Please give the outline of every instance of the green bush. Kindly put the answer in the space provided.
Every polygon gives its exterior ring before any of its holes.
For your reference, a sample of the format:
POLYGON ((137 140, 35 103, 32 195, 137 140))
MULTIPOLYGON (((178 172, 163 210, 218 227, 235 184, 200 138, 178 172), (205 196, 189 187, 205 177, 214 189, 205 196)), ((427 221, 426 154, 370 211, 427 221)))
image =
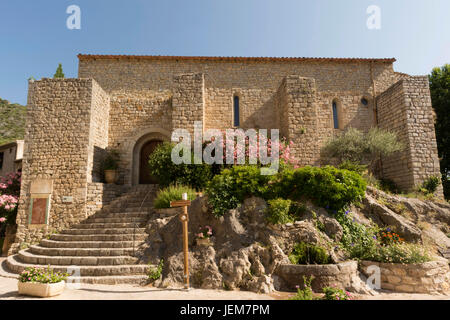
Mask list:
POLYGON ((278 199, 273 199, 268 201, 268 207, 266 213, 266 217, 268 221, 273 224, 284 224, 296 221, 306 210, 305 206, 294 202, 290 200, 286 200, 281 198, 276 198, 278 199))
POLYGON ((336 220, 340 223, 343 229, 343 235, 341 239, 341 242, 344 248, 349 254, 350 258, 361 259, 363 260, 367 255, 371 255, 377 243, 377 239, 376 235, 379 229, 368 227, 355 221, 354 220, 349 210, 340 210, 335 216, 336 220))
POLYGON ((367 260, 385 263, 398 263, 407 264, 422 263, 427 262, 432 260, 432 259, 427 248, 423 246, 415 244, 407 243, 395 243, 390 245, 382 246, 378 246, 372 250, 364 256, 364 260, 367 260))
POLYGON ((315 245, 303 242, 295 244, 293 251, 289 256, 290 261, 294 264, 328 264, 330 261, 330 257, 327 252, 325 248, 315 245))
MULTIPOLYGON (((225 169, 208 184, 206 191, 215 216, 222 216, 226 211, 236 208, 247 196, 258 196, 268 200, 280 198, 301 202, 307 198, 318 206, 334 210, 338 210, 347 205, 359 202, 365 194, 366 183, 358 173, 347 170, 343 170, 328 166, 321 168, 309 166, 295 170, 287 168, 275 175, 271 176, 261 175, 260 170, 257 166, 235 166, 229 169, 225 169)), ((291 206, 290 212, 291 216, 301 214, 304 209, 300 205, 291 206)))
POLYGON ((277 195, 278 197, 300 201, 306 198, 311 200, 315 205, 329 209, 338 210, 352 203, 357 203, 364 197, 366 188, 366 183, 358 173, 347 170, 343 170, 330 166, 320 168, 316 167, 307 166, 296 170, 285 170, 274 178, 271 185, 270 197, 277 195))
POLYGON ((161 276, 163 269, 164 264, 164 260, 162 258, 159 262, 157 267, 156 268, 150 267, 147 273, 148 279, 149 281, 153 281, 158 280, 161 276))
POLYGON ((356 172, 357 173, 361 175, 363 175, 367 169, 367 165, 363 165, 356 163, 358 162, 353 162, 349 160, 344 160, 338 167, 338 169, 343 169, 356 172))
POLYGON ((429 177, 422 183, 420 191, 421 191, 426 194, 434 194, 441 183, 441 182, 438 176, 433 176, 429 177))
POLYGON ((152 175, 156 177, 160 185, 164 187, 173 184, 179 184, 188 185, 198 190, 203 189, 212 177, 211 166, 205 163, 199 164, 194 164, 194 153, 192 152, 191 164, 176 164, 172 162, 171 155, 174 144, 169 142, 165 142, 155 148, 149 159, 149 169, 152 175))
POLYGON ((170 208, 170 201, 182 200, 182 194, 186 192, 188 196, 188 200, 193 200, 196 198, 196 194, 195 190, 187 186, 179 185, 172 185, 159 191, 154 201, 154 207, 158 209, 165 208, 170 208))
POLYGON ((268 201, 267 215, 267 219, 270 223, 275 224, 285 224, 293 221, 292 217, 288 214, 291 206, 291 200, 286 200, 279 198, 271 200, 268 201))
POLYGON ((259 166, 233 166, 232 168, 223 170, 220 174, 215 176, 208 184, 206 189, 206 193, 208 196, 208 200, 212 207, 213 212, 215 216, 221 216, 231 209, 235 209, 246 197, 255 196, 264 197, 267 191, 269 179, 269 176, 261 175, 259 166))
POLYGON ((398 141, 396 134, 377 128, 371 128, 368 133, 364 133, 354 128, 350 128, 340 135, 326 142, 321 151, 324 157, 336 158, 341 162, 347 160, 358 164, 368 162, 370 168, 374 168, 374 165, 380 156, 388 156, 398 151, 403 150, 404 146, 401 142, 398 141))

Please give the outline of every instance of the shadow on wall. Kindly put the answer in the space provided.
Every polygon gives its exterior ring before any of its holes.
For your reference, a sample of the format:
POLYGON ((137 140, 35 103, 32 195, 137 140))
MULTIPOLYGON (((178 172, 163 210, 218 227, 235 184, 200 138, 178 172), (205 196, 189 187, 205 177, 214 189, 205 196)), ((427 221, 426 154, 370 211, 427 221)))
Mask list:
MULTIPOLYGON (((93 164, 91 173, 92 177, 92 182, 105 183, 105 160, 110 153, 115 150, 110 150, 96 146, 94 146, 93 157, 93 164)), ((120 156, 118 162, 119 160, 117 171, 117 175, 116 179, 115 184, 120 185, 124 185, 124 176, 121 172, 120 163, 120 156)))
MULTIPOLYGON (((274 104, 274 98, 273 96, 263 104, 263 106, 258 109, 254 110, 254 111, 246 120, 241 123, 240 127, 244 129, 279 129, 280 125, 278 120, 278 116, 274 104)), ((245 104, 241 105, 245 108, 245 104)))

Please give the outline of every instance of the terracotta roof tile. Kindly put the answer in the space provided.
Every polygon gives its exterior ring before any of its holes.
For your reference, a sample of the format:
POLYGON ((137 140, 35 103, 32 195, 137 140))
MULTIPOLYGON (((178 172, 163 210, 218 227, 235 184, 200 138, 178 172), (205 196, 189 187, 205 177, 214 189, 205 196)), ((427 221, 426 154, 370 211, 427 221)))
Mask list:
POLYGON ((150 55, 108 55, 86 54, 78 54, 79 60, 113 59, 122 60, 179 60, 202 61, 214 61, 237 62, 298 62, 302 61, 315 62, 313 61, 322 62, 330 61, 335 62, 368 62, 391 63, 395 62, 396 58, 346 58, 304 57, 233 57, 187 56, 172 56, 150 55))

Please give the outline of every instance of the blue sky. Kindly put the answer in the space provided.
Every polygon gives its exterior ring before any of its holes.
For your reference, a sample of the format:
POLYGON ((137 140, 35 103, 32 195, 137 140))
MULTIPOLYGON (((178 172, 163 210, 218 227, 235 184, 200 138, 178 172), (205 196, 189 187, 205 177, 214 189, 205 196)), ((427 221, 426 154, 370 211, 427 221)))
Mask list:
POLYGON ((58 63, 62 63, 66 77, 76 77, 78 64, 76 54, 81 53, 117 54, 240 56, 376 57, 395 57, 399 61, 394 65, 397 71, 413 74, 428 74, 432 68, 450 62, 450 1, 446 0, 222 0, 55 0, 1 0, 0 5, 0 97, 15 102, 25 104, 27 95, 27 80, 31 75, 36 79, 53 76, 58 63), (67 7, 74 4, 81 8, 81 30, 70 30, 66 28, 67 7), (381 10, 381 30, 369 30, 365 24, 369 16, 365 10, 371 5, 377 5, 381 10))

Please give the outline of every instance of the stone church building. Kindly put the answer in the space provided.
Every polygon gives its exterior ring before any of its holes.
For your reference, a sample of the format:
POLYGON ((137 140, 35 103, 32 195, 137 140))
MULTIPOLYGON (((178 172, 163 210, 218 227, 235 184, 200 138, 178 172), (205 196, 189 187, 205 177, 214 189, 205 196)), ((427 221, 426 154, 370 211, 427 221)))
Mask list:
POLYGON ((320 165, 320 148, 327 139, 350 127, 366 130, 374 126, 395 131, 407 147, 404 151, 381 161, 383 176, 394 180, 402 189, 410 189, 429 176, 440 174, 428 80, 426 76, 411 76, 393 71, 394 59, 203 57, 100 55, 79 54, 78 79, 45 79, 29 82, 28 107, 23 159, 21 196, 17 220, 18 226, 16 241, 11 252, 18 252, 22 243, 33 243, 52 233, 60 231, 88 217, 126 192, 152 182, 152 177, 144 170, 148 156, 158 142, 170 140, 172 129, 183 128, 193 131, 194 121, 201 121, 204 129, 250 128, 261 129, 280 128, 280 135, 294 142, 293 150, 302 165, 320 165), (121 159, 117 184, 103 184, 100 170, 101 160, 107 148, 118 149, 121 159))

